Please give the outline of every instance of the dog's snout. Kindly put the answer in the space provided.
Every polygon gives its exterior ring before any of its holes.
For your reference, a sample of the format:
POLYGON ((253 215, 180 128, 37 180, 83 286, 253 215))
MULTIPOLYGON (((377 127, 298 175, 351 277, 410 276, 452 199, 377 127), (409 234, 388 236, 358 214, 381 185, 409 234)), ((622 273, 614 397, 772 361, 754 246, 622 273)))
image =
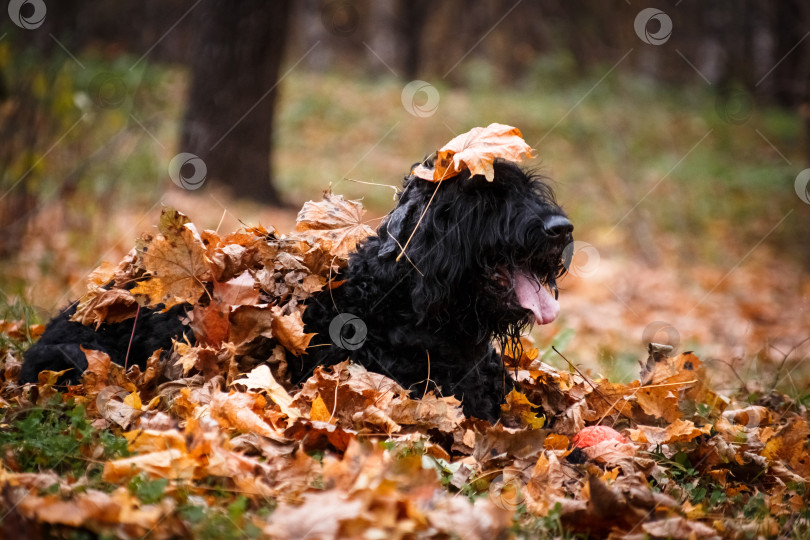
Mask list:
POLYGON ((555 237, 570 234, 573 230, 573 226, 566 216, 558 215, 554 215, 544 219, 543 222, 544 230, 547 235, 551 237, 555 237))

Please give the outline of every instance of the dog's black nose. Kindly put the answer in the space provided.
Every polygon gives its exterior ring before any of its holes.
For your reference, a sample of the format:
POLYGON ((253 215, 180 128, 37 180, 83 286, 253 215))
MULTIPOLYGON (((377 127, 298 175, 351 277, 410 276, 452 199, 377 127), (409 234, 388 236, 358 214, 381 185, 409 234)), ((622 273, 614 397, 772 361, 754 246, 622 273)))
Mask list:
POLYGON ((573 230, 573 226, 566 216, 559 215, 553 215, 546 218, 543 221, 544 230, 547 235, 551 237, 555 237, 570 234, 573 230))

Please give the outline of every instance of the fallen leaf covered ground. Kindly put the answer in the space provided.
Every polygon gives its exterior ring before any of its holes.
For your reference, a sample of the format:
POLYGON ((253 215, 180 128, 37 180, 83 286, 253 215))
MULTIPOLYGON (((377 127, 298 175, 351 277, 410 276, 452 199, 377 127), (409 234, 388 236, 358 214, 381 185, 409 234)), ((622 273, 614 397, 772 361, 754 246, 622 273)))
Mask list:
POLYGON ((299 388, 286 382, 286 351, 302 354, 310 340, 300 319, 309 295, 337 284, 331 278, 357 243, 372 231, 363 225, 360 204, 327 193, 324 201, 304 207, 295 232, 284 235, 258 226, 227 235, 197 230, 187 216, 166 208, 155 233, 143 235, 119 265, 104 265, 91 275, 75 318, 92 325, 136 317, 142 306, 193 304, 190 320, 196 343, 176 342, 170 351, 155 351, 145 368, 116 366, 104 352, 85 350, 89 367, 80 386, 58 387, 58 373, 43 372, 37 385, 19 386, 16 381, 24 348, 42 329, 23 320, 0 322, 2 359, 0 398, 0 529, 4 537, 295 538, 524 538, 585 536, 623 538, 700 538, 803 537, 810 535, 810 429, 804 404, 774 391, 747 395, 723 394, 712 387, 703 362, 689 351, 670 357, 668 348, 651 346, 632 383, 611 382, 575 368, 557 370, 541 360, 548 355, 527 343, 519 357, 506 360, 518 388, 507 396, 498 424, 465 417, 456 398, 432 394, 411 396, 393 380, 348 363, 319 369, 299 388))

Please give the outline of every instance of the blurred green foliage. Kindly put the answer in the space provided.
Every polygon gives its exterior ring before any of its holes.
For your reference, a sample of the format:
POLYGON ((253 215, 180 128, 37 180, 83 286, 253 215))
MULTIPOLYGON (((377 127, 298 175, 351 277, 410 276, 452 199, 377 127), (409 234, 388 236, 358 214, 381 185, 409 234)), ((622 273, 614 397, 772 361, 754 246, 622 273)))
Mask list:
MULTIPOLYGON (((563 54, 540 58, 517 86, 504 87, 483 63, 472 61, 459 65, 464 87, 432 82, 442 97, 436 114, 422 119, 409 114, 401 104, 403 82, 392 76, 371 77, 360 72, 316 73, 298 67, 283 80, 275 134, 276 182, 293 206, 316 196, 331 184, 336 192, 363 199, 372 216, 380 216, 393 206, 393 190, 368 183, 398 186, 410 167, 454 136, 475 126, 498 122, 519 126, 539 158, 528 164, 552 178, 560 200, 576 224, 578 237, 622 249, 629 256, 660 253, 659 239, 668 238, 666 251, 716 264, 733 264, 792 209, 801 206, 793 191, 793 179, 800 168, 800 124, 794 113, 753 105, 731 121, 710 86, 676 89, 605 66, 591 68, 584 74, 563 54)), ((123 208, 142 212, 155 204, 165 190, 175 189, 165 172, 170 158, 183 149, 175 147, 186 89, 186 73, 180 67, 139 62, 131 56, 108 57, 91 50, 72 59, 58 51, 47 56, 29 49, 13 50, 9 39, 0 43, 0 70, 10 91, 0 123, 5 138, 0 156, 0 187, 10 196, 22 189, 38 198, 34 214, 53 202, 63 205, 70 246, 90 261, 100 252, 92 237, 106 233, 97 225, 123 208), (27 110, 25 124, 8 124, 20 110, 27 110)), ((796 249, 795 238, 801 234, 801 220, 797 211, 766 239, 787 255, 803 255, 808 248, 796 249)), ((59 260, 41 256, 42 272, 59 272, 59 260)), ((19 290, 20 284, 0 279, 0 288, 19 290)))

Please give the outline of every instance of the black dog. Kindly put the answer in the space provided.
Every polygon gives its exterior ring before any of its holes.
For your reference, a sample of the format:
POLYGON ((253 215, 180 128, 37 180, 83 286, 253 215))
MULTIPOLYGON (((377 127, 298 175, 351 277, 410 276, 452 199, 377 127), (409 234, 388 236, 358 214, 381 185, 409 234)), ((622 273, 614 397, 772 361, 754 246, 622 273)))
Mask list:
MULTIPOLYGON (((519 351, 519 335, 533 323, 550 323, 558 313, 556 279, 565 272, 564 250, 572 241, 572 225, 554 199, 552 191, 540 178, 527 174, 511 161, 495 160, 493 182, 465 171, 438 184, 411 175, 406 177, 397 207, 387 216, 376 234, 362 243, 338 278, 346 283, 311 298, 304 313, 305 332, 317 332, 306 355, 288 361, 293 383, 301 382, 319 365, 331 365, 349 359, 390 377, 418 395, 430 388, 461 398, 465 414, 494 421, 499 415, 499 405, 511 387, 500 354, 491 346, 494 339, 503 351, 507 344, 519 351)), ((179 320, 183 305, 164 313, 143 308, 133 336, 132 321, 103 325, 97 330, 69 320, 70 309, 52 321, 39 341, 27 352, 19 381, 34 382, 39 371, 73 368, 67 377, 75 384, 88 364, 79 346, 106 351, 114 362, 142 365, 156 348, 170 349, 172 338, 190 332, 179 320)))
POLYGON ((347 280, 338 288, 318 294, 308 305, 304 314, 307 332, 316 332, 309 354, 288 363, 295 379, 304 380, 317 365, 331 365, 349 358, 373 371, 387 375, 418 394, 433 386, 462 400, 465 414, 491 420, 499 416, 499 405, 511 387, 500 354, 491 346, 494 339, 502 350, 508 345, 520 350, 519 335, 534 323, 551 323, 558 313, 556 280, 565 272, 564 254, 572 239, 573 226, 556 203, 551 189, 538 177, 527 174, 512 162, 496 159, 494 182, 466 171, 438 185, 412 175, 406 177, 397 207, 385 218, 378 231, 361 244, 338 279, 347 280), (413 233, 403 256, 399 255, 413 233))
POLYGON ((161 349, 168 351, 172 346, 172 339, 186 334, 187 339, 194 340, 193 333, 181 323, 180 316, 185 312, 185 306, 179 305, 162 314, 160 310, 142 309, 139 318, 112 324, 103 324, 97 329, 69 319, 77 310, 74 304, 50 321, 43 335, 24 355, 24 361, 18 380, 21 384, 36 382, 38 373, 44 370, 60 371, 69 370, 62 380, 71 384, 79 384, 83 372, 88 368, 86 356, 80 347, 106 352, 112 361, 120 365, 139 365, 142 369, 154 351, 161 349))

